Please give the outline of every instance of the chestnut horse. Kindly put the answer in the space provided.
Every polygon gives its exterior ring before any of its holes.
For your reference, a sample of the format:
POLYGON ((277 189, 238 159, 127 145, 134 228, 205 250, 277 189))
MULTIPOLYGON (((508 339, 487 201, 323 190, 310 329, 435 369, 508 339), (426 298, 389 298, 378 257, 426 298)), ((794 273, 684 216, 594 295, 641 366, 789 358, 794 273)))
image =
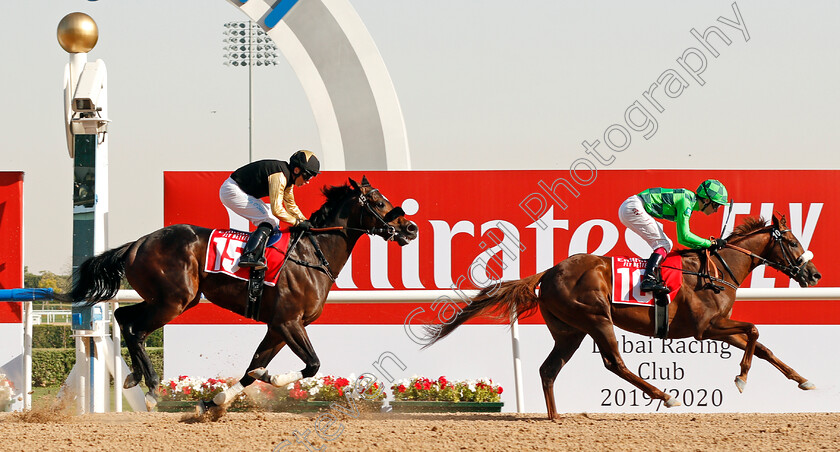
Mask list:
MULTIPOLYGON (((418 236, 416 224, 406 219, 401 208, 395 206, 363 177, 361 184, 349 179, 349 184, 322 189, 327 201, 310 218, 316 233, 320 227, 325 233, 311 236, 312 240, 300 240, 289 255, 275 287, 265 287, 258 319, 268 325, 268 330, 239 382, 209 402, 202 402, 201 409, 226 404, 257 378, 279 386, 316 374, 321 365, 304 328, 320 316, 335 277, 341 271, 358 239, 364 234, 373 234, 403 246, 418 236), (271 376, 264 369, 285 344, 306 364, 301 371, 271 376)), ((211 230, 196 226, 182 224, 170 226, 87 260, 78 269, 70 296, 75 303, 91 304, 112 299, 118 291, 121 278, 125 277, 144 301, 117 309, 115 314, 131 357, 133 371, 126 378, 124 388, 134 387, 144 378, 149 391, 145 396, 148 408, 157 404, 159 379, 145 349, 145 340, 148 335, 199 303, 202 295, 211 302, 244 316, 248 297, 247 282, 221 274, 204 272, 205 257, 211 230)))
MULTIPOLYGON (((628 370, 620 356, 613 326, 642 335, 654 336, 654 316, 652 307, 612 304, 611 299, 612 271, 610 258, 586 254, 578 254, 569 257, 550 269, 520 280, 506 282, 483 289, 471 301, 449 324, 429 325, 427 346, 443 338, 469 319, 483 313, 496 313, 500 318, 515 319, 538 307, 554 340, 554 347, 540 368, 540 373, 549 420, 557 417, 553 388, 556 376, 578 348, 586 335, 591 336, 598 348, 606 368, 645 392, 649 397, 662 400, 669 407, 679 405, 679 401, 655 387, 628 370), (539 284, 539 294, 534 293, 539 284)), ((741 371, 734 381, 740 392, 744 389, 753 354, 771 363, 788 378, 796 381, 802 390, 816 387, 773 355, 770 350, 758 342, 758 330, 754 324, 730 319, 737 287, 755 267, 765 264, 781 271, 804 287, 816 285, 821 276, 800 243, 787 227, 784 215, 779 220, 775 216, 769 227, 763 219, 749 218, 728 237, 728 245, 711 261, 728 270, 721 273, 723 279, 711 278, 717 288, 706 283, 709 279, 702 267, 707 260, 703 251, 693 250, 680 251, 684 273, 681 288, 669 308, 670 328, 668 338, 715 339, 731 344, 745 351, 740 364, 741 371)))

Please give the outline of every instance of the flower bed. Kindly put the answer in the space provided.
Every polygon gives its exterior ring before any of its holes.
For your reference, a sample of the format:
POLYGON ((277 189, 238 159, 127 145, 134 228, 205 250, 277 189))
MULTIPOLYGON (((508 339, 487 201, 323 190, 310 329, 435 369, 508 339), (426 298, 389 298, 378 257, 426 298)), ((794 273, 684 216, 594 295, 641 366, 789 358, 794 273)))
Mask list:
POLYGON ((387 394, 383 391, 384 387, 380 383, 374 382, 370 384, 361 377, 357 379, 352 375, 348 378, 317 375, 313 377, 303 379, 281 388, 259 382, 257 387, 259 392, 255 397, 269 402, 272 411, 286 411, 295 412, 316 411, 329 409, 333 402, 344 404, 348 396, 358 400, 358 404, 364 409, 370 411, 378 411, 387 394), (353 394, 354 389, 361 393, 353 394))
MULTIPOLYGON (((369 411, 379 411, 386 394, 382 385, 375 382, 368 384, 360 378, 356 389, 362 393, 353 395, 354 388, 350 381, 358 381, 355 377, 316 376, 303 379, 280 388, 258 381, 237 396, 228 409, 232 411, 257 410, 284 412, 304 412, 328 410, 333 402, 344 405, 348 394, 356 400, 360 408, 369 411)), ((236 383, 237 379, 204 379, 181 376, 177 378, 162 382, 160 388, 161 398, 157 408, 161 411, 191 411, 199 400, 212 400, 216 395, 236 383)))
POLYGON ((461 402, 500 402, 500 396, 503 391, 503 387, 493 384, 492 379, 486 379, 455 381, 450 381, 443 376, 434 380, 423 377, 414 377, 409 380, 400 380, 391 387, 396 401, 438 401, 461 402))
MULTIPOLYGON (((199 400, 211 400, 218 394, 237 382, 237 379, 195 378, 181 375, 177 378, 163 381, 159 387, 160 396, 158 411, 192 411, 199 400)), ((242 411, 254 408, 244 393, 240 393, 229 406, 230 411, 242 411)))
POLYGON ((503 390, 502 386, 494 385, 491 379, 486 379, 455 381, 450 381, 443 376, 434 380, 424 377, 414 377, 408 380, 402 380, 391 386, 394 396, 394 401, 390 402, 393 411, 430 412, 475 411, 500 411, 503 404, 500 400, 503 390))
POLYGON ((0 412, 9 410, 11 406, 14 399, 14 387, 10 380, 8 380, 4 374, 0 374, 0 412))

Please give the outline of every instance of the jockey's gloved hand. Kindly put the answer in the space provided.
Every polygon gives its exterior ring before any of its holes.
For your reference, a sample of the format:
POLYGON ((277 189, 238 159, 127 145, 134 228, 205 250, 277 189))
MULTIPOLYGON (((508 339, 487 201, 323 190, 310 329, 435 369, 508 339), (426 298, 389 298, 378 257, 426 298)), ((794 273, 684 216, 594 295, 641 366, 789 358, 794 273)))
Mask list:
POLYGON ((725 248, 727 243, 725 239, 717 238, 712 238, 710 239, 712 243, 709 248, 710 250, 714 251, 719 250, 725 248))
POLYGON ((299 222, 293 227, 297 230, 303 231, 307 231, 311 229, 313 226, 309 220, 303 220, 299 222))

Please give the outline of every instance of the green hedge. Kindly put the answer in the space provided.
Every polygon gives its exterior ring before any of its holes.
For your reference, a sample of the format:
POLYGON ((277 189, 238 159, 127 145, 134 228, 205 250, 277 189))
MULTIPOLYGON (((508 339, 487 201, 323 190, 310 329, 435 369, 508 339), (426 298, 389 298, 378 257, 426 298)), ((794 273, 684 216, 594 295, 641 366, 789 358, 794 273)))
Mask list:
MULTIPOLYGON (((75 340, 71 337, 72 331, 70 325, 43 324, 39 325, 33 325, 33 348, 54 348, 58 349, 75 347, 75 340)), ((146 342, 147 347, 163 347, 163 330, 159 329, 148 336, 146 342)), ((124 341, 121 341, 123 349, 125 346, 124 341)))
MULTIPOLYGON (((33 386, 40 387, 50 387, 59 386, 64 383, 72 368, 75 363, 75 348, 33 348, 32 365, 33 369, 32 382, 33 386)), ((146 347, 155 370, 159 375, 163 376, 163 348, 146 347)), ((123 348, 121 354, 130 367, 131 363, 127 349, 123 348)))

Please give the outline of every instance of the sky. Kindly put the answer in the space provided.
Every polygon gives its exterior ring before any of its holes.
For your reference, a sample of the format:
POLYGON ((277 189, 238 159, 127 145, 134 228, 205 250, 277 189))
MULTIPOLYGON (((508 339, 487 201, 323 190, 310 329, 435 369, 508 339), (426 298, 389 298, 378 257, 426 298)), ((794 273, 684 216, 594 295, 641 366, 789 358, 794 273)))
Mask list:
MULTIPOLYGON (((833 1, 786 2, 782 1, 595 1, 591 2, 471 0, 349 0, 374 40, 393 81, 404 117, 413 169, 566 169, 585 153, 583 142, 603 141, 609 126, 634 121, 648 126, 632 134, 632 146, 618 154, 608 168, 839 168, 836 145, 840 140, 836 109, 840 102, 840 60, 838 55, 840 3, 833 1), (687 49, 701 46, 690 32, 714 25, 725 33, 731 44, 710 38, 720 55, 710 59, 698 82, 677 62, 687 49), (687 82, 678 98, 663 97, 657 112, 644 94, 662 76, 679 73, 687 82), (626 119, 625 112, 637 102, 649 110, 646 118, 638 108, 626 119), (736 7, 741 15, 743 29, 732 26, 736 7)), ((72 245, 72 161, 67 154, 63 122, 63 72, 69 56, 56 42, 56 27, 63 16, 74 11, 86 12, 97 22, 101 38, 87 58, 104 60, 108 70, 110 179, 109 248, 131 241, 162 226, 163 170, 232 171, 248 161, 248 105, 247 70, 223 66, 223 23, 248 18, 225 0, 195 2, 143 1, 28 0, 0 2, 0 11, 7 40, 0 50, 4 110, 0 111, 0 171, 25 171, 25 263, 32 272, 70 273, 72 245)), ((286 158, 296 149, 321 150, 317 126, 299 80, 281 55, 277 66, 256 71, 254 83, 255 137, 254 158, 286 158)))

